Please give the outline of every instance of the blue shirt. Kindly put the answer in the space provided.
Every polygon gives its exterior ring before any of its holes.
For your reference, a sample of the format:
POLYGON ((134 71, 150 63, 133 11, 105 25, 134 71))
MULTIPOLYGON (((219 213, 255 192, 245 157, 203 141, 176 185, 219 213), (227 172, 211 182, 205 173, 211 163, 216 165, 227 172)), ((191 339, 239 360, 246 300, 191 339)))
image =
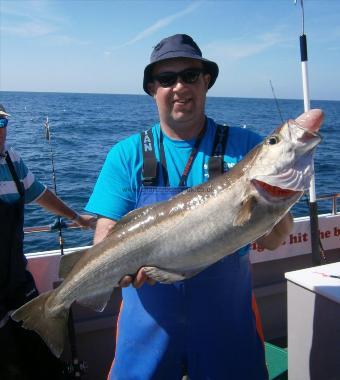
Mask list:
MULTIPOLYGON (((140 134, 136 134, 117 143, 108 154, 86 208, 86 211, 115 220, 119 219, 131 210, 135 209, 139 191, 142 185, 142 174, 143 158, 140 134)), ((164 135, 163 141, 170 186, 177 186, 196 140, 174 140, 164 135)), ((208 118, 206 131, 203 137, 197 154, 187 178, 187 186, 192 187, 205 182, 209 179, 207 163, 212 152, 216 129, 216 125, 212 119, 208 118)), ((228 141, 224 157, 225 165, 230 168, 243 158, 255 145, 262 141, 261 137, 248 129, 233 127, 229 129, 228 141)), ((160 156, 159 149, 160 124, 155 124, 152 129, 155 144, 155 154, 158 161, 160 156)))
MULTIPOLYGON (((4 151, 7 150, 13 163, 14 167, 19 179, 24 186, 25 190, 25 198, 24 200, 26 204, 34 201, 42 195, 45 191, 46 187, 38 181, 36 179, 34 175, 26 166, 21 158, 17 152, 12 148, 5 147, 4 151)), ((20 196, 18 192, 17 188, 7 164, 5 157, 0 157, 0 200, 1 200, 7 203, 12 203, 19 200, 20 196)))

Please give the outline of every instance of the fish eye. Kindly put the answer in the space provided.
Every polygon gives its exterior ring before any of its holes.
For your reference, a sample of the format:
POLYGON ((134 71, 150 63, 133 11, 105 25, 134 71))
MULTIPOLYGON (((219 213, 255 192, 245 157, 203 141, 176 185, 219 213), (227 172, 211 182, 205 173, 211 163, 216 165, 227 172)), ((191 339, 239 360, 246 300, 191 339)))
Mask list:
POLYGON ((275 135, 271 135, 273 136, 268 137, 266 142, 267 142, 268 145, 274 145, 280 142, 280 140, 279 136, 275 135))

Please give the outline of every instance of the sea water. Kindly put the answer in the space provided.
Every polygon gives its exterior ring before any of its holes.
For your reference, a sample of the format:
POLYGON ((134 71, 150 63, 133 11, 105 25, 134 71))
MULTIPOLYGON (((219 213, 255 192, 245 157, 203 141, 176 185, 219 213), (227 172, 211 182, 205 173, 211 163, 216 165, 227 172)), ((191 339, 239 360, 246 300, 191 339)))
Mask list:
MULTIPOLYGON (((54 191, 51 160, 53 155, 56 177, 57 193, 65 202, 78 212, 82 212, 90 195, 109 149, 118 141, 134 133, 138 133, 150 127, 158 120, 157 109, 152 98, 146 95, 83 94, 57 93, 0 92, 0 102, 11 115, 8 127, 7 142, 15 148, 22 157, 25 163, 41 182, 54 191), (51 133, 51 145, 45 137, 44 124, 48 116, 51 133)), ((206 114, 217 122, 251 129, 265 136, 281 123, 280 112, 285 120, 296 116, 303 112, 303 100, 278 100, 280 113, 273 99, 207 97, 206 114)), ((310 105, 314 108, 322 108, 325 113, 325 121, 322 127, 323 141, 317 149, 315 156, 316 188, 317 195, 339 192, 340 167, 339 163, 340 153, 339 145, 340 135, 340 101, 312 101, 310 105)), ((25 253, 59 248, 58 231, 25 235, 25 253)), ((25 226, 41 226, 53 224, 56 218, 34 203, 26 206, 25 219, 25 226)), ((93 231, 79 230, 63 230, 64 247, 84 246, 92 243, 93 231)), ((294 216, 307 215, 306 197, 293 209, 294 216)), ((331 208, 331 201, 319 203, 319 212, 329 212, 331 208)))

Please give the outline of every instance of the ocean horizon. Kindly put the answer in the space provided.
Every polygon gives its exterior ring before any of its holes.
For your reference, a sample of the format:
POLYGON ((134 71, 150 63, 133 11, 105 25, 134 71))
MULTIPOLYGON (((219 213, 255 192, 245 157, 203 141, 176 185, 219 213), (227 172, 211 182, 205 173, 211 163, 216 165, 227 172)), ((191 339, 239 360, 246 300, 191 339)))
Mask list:
MULTIPOLYGON (((54 91, 37 91, 15 90, 0 90, 0 94, 3 93, 22 93, 45 94, 63 94, 86 95, 106 95, 129 96, 142 96, 149 97, 146 93, 114 93, 88 92, 54 91)), ((269 97, 260 97, 238 96, 239 97, 233 96, 216 96, 208 94, 208 98, 216 98, 239 99, 251 99, 270 100, 275 101, 275 98, 273 96, 269 97)), ((325 101, 326 102, 340 102, 340 99, 312 99, 313 102, 325 101)), ((290 98, 276 97, 277 100, 289 100, 300 101, 304 102, 302 98, 290 98)))

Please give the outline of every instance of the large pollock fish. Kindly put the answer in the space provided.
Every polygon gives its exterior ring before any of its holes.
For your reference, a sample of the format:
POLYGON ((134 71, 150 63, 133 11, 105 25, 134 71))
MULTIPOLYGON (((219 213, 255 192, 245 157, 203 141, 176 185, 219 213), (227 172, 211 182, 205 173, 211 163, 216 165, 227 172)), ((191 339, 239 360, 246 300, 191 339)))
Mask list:
POLYGON ((312 158, 314 149, 321 139, 318 133, 323 117, 321 110, 312 110, 300 116, 296 121, 290 120, 278 128, 250 152, 245 158, 229 171, 206 183, 187 190, 167 201, 132 211, 120 220, 106 239, 88 250, 64 256, 60 265, 60 277, 65 279, 55 290, 43 294, 21 307, 11 315, 15 321, 23 321, 23 327, 37 332, 57 357, 62 353, 67 333, 67 322, 70 305, 75 301, 101 312, 105 307, 114 287, 124 275, 136 273, 143 266, 148 276, 160 282, 169 283, 191 277, 203 270, 223 257, 230 254, 268 232, 281 220, 309 186, 313 170, 312 158))

